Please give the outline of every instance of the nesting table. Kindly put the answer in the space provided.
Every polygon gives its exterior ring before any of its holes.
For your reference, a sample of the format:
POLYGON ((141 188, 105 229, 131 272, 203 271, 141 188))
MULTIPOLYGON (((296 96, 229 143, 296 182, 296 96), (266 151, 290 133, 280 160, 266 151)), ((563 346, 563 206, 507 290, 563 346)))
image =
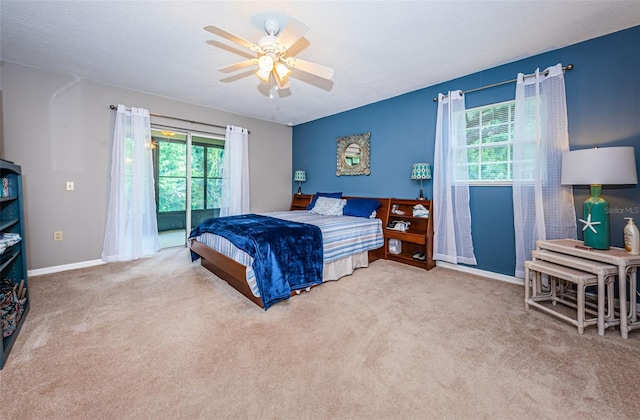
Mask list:
POLYGON ((640 265, 640 255, 633 255, 629 254, 622 248, 612 247, 608 250, 584 249, 582 241, 570 239, 559 239, 555 240, 540 240, 536 241, 536 245, 537 249, 547 250, 578 257, 589 260, 601 262, 618 266, 619 293, 620 323, 620 330, 622 338, 627 339, 629 331, 636 328, 640 328, 640 322, 637 318, 636 301, 637 303, 637 270, 640 265), (627 298, 627 281, 630 286, 630 292, 627 298))

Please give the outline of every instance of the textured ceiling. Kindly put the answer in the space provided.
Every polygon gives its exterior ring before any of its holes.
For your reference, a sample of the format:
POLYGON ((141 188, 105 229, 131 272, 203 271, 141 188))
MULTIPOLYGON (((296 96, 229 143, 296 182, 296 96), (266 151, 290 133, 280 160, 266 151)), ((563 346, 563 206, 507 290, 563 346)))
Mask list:
POLYGON ((288 1, 18 1, 0 0, 0 60, 73 75, 81 78, 137 90, 278 123, 295 125, 395 96, 465 75, 634 26, 640 25, 640 1, 529 1, 288 1), (297 17, 311 28, 292 49, 298 58, 334 67, 335 74, 332 82, 294 71, 290 89, 279 92, 269 100, 268 86, 256 77, 250 68, 227 75, 216 70, 251 57, 251 52, 202 29, 211 23, 253 43, 264 34, 263 23, 268 18, 274 18, 284 26, 290 17, 297 17))

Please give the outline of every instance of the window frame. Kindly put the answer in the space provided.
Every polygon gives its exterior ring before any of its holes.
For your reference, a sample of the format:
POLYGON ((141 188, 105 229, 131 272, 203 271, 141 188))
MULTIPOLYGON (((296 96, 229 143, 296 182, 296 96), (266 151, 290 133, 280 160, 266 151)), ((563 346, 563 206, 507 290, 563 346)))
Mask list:
POLYGON ((513 183, 513 152, 515 125, 515 99, 479 106, 465 110, 465 121, 468 121, 468 113, 473 112, 478 112, 480 120, 478 126, 474 127, 465 126, 465 133, 467 145, 464 152, 466 157, 467 171, 467 181, 470 186, 511 186, 513 183), (509 178, 496 180, 488 179, 472 179, 469 175, 469 171, 473 166, 477 167, 478 175, 482 176, 482 149, 497 148, 506 146, 508 157, 507 161, 490 161, 497 163, 506 163, 509 178), (507 123, 500 123, 501 126, 506 124, 508 140, 500 142, 483 142, 482 134, 485 129, 498 126, 495 124, 484 124, 482 120, 483 112, 487 109, 505 106, 509 106, 509 117, 507 123), (469 144, 468 133, 472 130, 478 130, 479 134, 478 138, 479 143, 473 144, 469 144), (477 150, 478 161, 469 162, 469 152, 472 150, 477 150))
MULTIPOLYGON (((192 140, 191 148, 192 147, 196 146, 204 148, 203 152, 204 160, 203 177, 193 175, 193 156, 192 159, 191 175, 192 185, 192 191, 193 189, 193 180, 198 179, 203 179, 203 190, 204 204, 203 208, 193 208, 194 203, 192 194, 191 210, 215 210, 220 208, 219 206, 209 208, 207 198, 208 185, 211 180, 222 180, 222 175, 216 177, 208 176, 209 169, 208 160, 208 149, 215 149, 224 151, 224 140, 213 138, 208 138, 213 142, 208 143, 192 140), (220 142, 223 144, 215 144, 215 142, 220 142)), ((193 137, 203 137, 194 135, 193 137)))

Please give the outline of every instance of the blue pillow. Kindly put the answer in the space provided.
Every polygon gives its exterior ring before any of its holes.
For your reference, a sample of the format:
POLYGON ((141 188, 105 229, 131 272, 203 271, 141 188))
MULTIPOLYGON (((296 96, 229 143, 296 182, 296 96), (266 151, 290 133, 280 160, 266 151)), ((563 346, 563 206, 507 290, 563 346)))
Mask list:
POLYGON ((306 208, 306 210, 312 210, 315 205, 316 201, 319 197, 338 198, 338 199, 342 198, 342 192, 330 193, 325 193, 317 192, 313 197, 312 201, 311 202, 306 208))
POLYGON ((359 198, 354 199, 347 199, 347 203, 343 210, 343 215, 348 216, 354 216, 359 217, 370 218, 373 212, 377 210, 381 205, 379 201, 375 199, 359 198))

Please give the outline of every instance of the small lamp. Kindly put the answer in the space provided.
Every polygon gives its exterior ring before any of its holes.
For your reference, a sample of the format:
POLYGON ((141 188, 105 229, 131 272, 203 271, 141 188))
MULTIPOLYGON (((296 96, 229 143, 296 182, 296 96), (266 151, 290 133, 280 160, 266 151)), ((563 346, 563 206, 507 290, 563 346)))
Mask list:
POLYGON ((301 193, 302 195, 301 184, 302 182, 306 182, 306 175, 305 171, 295 171, 294 180, 294 181, 298 182, 298 190, 296 194, 300 195, 301 193))
POLYGON ((411 180, 420 180, 420 192, 418 200, 425 200, 424 193, 423 195, 422 181, 426 179, 431 179, 431 173, 430 164, 426 163, 414 163, 412 167, 411 180))
POLYGON ((608 147, 606 148, 595 148, 572 151, 563 153, 561 184, 566 185, 590 185, 591 196, 586 199, 583 206, 584 219, 578 219, 584 225, 583 229, 584 235, 584 245, 596 249, 607 250, 610 246, 609 219, 609 203, 601 196, 602 184, 637 184, 637 176, 634 147, 608 147))

